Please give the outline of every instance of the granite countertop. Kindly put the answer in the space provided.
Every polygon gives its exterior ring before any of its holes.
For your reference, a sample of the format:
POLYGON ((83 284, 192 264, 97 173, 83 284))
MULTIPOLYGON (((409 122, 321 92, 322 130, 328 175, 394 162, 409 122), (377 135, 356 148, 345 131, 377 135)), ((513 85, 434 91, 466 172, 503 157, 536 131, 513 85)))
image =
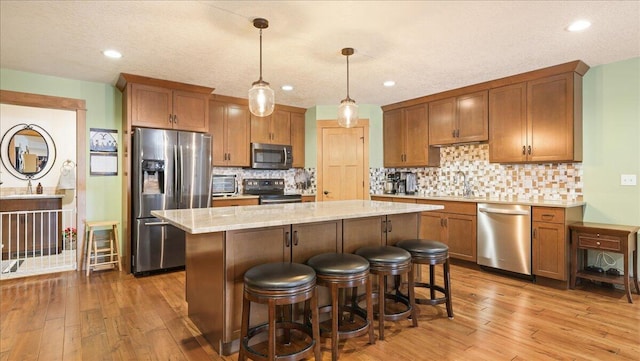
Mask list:
POLYGON ((61 194, 13 194, 7 195, 9 194, 3 194, 5 195, 0 195, 0 199, 6 200, 21 199, 36 199, 57 198, 62 198, 65 196, 61 194))
POLYGON ((361 200, 294 203, 230 207, 153 211, 150 213, 189 233, 194 234, 285 225, 337 220, 396 214, 410 213, 444 209, 443 206, 437 205, 386 202, 361 200))
POLYGON ((521 199, 514 198, 510 199, 506 198, 478 197, 445 196, 426 196, 416 195, 394 194, 374 194, 370 196, 380 197, 401 198, 424 200, 431 201, 455 201, 462 202, 483 203, 512 204, 538 206, 564 208, 569 208, 583 206, 586 204, 583 200, 567 200, 521 199))

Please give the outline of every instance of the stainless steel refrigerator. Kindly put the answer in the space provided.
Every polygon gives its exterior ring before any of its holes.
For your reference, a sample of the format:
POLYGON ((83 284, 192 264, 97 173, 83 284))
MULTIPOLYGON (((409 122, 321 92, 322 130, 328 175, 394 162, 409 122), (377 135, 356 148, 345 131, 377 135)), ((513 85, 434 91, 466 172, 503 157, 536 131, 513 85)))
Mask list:
POLYGON ((132 164, 132 273, 140 275, 154 271, 177 268, 185 266, 185 232, 151 215, 151 210, 183 209, 208 207, 210 201, 211 147, 211 136, 205 134, 170 130, 136 128, 133 133, 132 164))

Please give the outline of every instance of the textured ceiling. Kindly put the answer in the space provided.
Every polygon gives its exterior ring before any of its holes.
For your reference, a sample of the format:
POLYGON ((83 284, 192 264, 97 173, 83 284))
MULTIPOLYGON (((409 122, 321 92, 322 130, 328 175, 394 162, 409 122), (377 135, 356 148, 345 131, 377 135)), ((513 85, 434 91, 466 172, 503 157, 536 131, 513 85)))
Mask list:
POLYGON ((303 107, 337 104, 346 96, 346 58, 339 53, 342 47, 354 47, 356 52, 350 59, 350 94, 358 103, 384 105, 574 60, 581 60, 592 66, 640 56, 640 1, 164 1, 14 1, 0 0, 0 67, 82 80, 114 84, 121 72, 213 87, 216 94, 246 98, 249 87, 259 76, 259 34, 250 21, 257 16, 267 18, 271 24, 263 33, 263 77, 275 89, 277 103, 303 107), (590 20, 593 26, 582 33, 569 33, 565 29, 570 22, 582 18, 590 20), (109 47, 123 52, 123 59, 106 59, 100 52, 109 47), (384 88, 382 82, 391 79, 396 81, 396 87, 384 88), (294 92, 284 92, 279 88, 284 84, 294 85, 294 92))

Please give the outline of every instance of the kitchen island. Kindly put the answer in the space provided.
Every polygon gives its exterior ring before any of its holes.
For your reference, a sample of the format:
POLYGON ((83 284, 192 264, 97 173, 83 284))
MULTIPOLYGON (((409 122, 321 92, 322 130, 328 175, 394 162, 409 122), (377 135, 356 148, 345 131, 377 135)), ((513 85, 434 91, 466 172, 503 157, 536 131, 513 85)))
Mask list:
MULTIPOLYGON (((294 262, 303 263, 312 256, 323 252, 353 253, 357 248, 367 245, 395 244, 401 239, 418 238, 421 212, 443 209, 437 205, 352 200, 342 201, 194 209, 153 211, 152 215, 186 231, 186 297, 189 317, 219 354, 227 355, 237 351, 239 344, 244 273, 251 267, 268 262, 294 262)), ((266 321, 265 307, 252 307, 251 319, 253 325, 266 321)))

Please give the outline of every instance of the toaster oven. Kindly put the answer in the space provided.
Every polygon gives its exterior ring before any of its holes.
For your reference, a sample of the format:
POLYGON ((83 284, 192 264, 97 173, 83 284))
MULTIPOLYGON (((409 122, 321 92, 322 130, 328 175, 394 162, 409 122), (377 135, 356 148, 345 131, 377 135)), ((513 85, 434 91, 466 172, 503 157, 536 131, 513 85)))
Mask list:
POLYGON ((225 196, 232 195, 236 194, 237 190, 236 181, 236 175, 223 175, 214 174, 212 177, 212 187, 211 185, 212 192, 212 196, 225 196))

